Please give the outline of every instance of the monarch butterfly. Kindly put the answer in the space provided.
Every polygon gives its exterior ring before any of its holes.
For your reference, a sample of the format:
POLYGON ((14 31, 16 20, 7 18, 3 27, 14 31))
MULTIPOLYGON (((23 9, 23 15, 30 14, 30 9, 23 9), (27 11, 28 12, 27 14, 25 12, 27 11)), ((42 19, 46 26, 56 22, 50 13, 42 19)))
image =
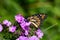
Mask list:
POLYGON ((46 18, 46 14, 37 14, 33 15, 27 18, 28 21, 32 23, 31 24, 35 26, 37 28, 40 26, 42 21, 46 18))

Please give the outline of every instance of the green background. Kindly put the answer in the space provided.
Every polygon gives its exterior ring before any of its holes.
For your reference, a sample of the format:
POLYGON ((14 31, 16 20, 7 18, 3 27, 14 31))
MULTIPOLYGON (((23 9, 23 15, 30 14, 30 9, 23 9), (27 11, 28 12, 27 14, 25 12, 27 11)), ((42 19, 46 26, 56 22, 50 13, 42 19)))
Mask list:
MULTIPOLYGON (((39 40, 60 40, 60 0, 0 0, 0 23, 4 20, 6 19, 11 21, 13 24, 15 21, 14 17, 15 15, 20 13, 21 14, 26 18, 32 15, 39 13, 43 13, 47 14, 47 19, 43 22, 42 26, 40 26, 41 29, 44 33, 44 35, 42 39, 39 40)), ((1 32, 0 35, 0 40, 15 40, 15 39, 12 35, 12 34, 5 31, 3 32, 1 32)))

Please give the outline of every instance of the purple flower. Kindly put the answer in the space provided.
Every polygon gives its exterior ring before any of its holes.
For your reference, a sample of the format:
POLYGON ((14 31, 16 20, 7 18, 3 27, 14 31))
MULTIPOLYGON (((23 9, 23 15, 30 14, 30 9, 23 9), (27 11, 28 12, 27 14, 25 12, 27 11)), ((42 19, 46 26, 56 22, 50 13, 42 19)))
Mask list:
POLYGON ((22 36, 20 36, 20 37, 15 40, 28 40, 28 37, 22 36))
POLYGON ((31 23, 29 22, 25 22, 21 24, 20 24, 22 29, 25 30, 29 30, 29 27, 31 23))
POLYGON ((15 16, 15 20, 19 23, 20 23, 21 28, 25 31, 25 35, 28 35, 28 33, 30 22, 26 22, 25 18, 21 15, 19 14, 15 16))
POLYGON ((43 33, 39 28, 36 32, 36 35, 39 37, 37 38, 42 38, 43 34, 43 33))
POLYGON ((4 25, 9 26, 11 25, 11 22, 7 20, 4 20, 3 23, 4 25))
POLYGON ((0 25, 0 33, 3 29, 3 28, 1 24, 0 25))
POLYGON ((30 22, 25 22, 21 24, 20 24, 22 29, 25 31, 25 35, 28 35, 29 30, 30 22))
POLYGON ((15 32, 16 30, 16 26, 11 26, 13 27, 9 27, 9 32, 15 32))
POLYGON ((21 14, 19 14, 15 16, 15 20, 19 23, 23 23, 25 19, 24 18, 21 14))
POLYGON ((31 36, 33 37, 29 37, 29 40, 38 40, 40 39, 36 36, 31 36))

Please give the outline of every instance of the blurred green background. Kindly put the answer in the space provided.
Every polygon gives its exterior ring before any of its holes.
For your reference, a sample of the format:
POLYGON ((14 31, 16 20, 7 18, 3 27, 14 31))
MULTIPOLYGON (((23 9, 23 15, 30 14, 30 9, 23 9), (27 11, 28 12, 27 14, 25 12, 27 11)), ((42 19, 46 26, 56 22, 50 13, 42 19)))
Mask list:
MULTIPOLYGON (((60 0, 0 0, 0 23, 5 19, 7 19, 11 21, 13 24, 15 21, 14 17, 15 15, 20 13, 21 14, 25 17, 26 17, 39 13, 43 13, 47 14, 47 18, 43 23, 41 27, 40 26, 41 29, 44 33, 45 34, 42 39, 39 40, 60 40, 60 0), (55 26, 55 24, 56 24, 56 25, 55 26), (54 26, 53 27, 53 25, 54 25, 54 26), (44 31, 45 30, 47 31, 44 31)), ((15 38, 11 37, 12 34, 6 32, 2 32, 1 34, 0 32, 0 40, 12 40, 15 38), (9 39, 10 38, 12 39, 9 39)))

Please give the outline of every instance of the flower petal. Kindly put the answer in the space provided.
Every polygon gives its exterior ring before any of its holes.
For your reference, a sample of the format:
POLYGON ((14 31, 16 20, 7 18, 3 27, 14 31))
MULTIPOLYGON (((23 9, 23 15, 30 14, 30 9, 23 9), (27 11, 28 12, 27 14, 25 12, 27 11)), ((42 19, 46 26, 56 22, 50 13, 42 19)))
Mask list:
POLYGON ((16 30, 16 26, 11 26, 13 27, 9 27, 9 32, 15 32, 16 30))
POLYGON ((40 39, 36 36, 31 36, 33 37, 29 37, 29 40, 38 40, 40 39))
POLYGON ((36 32, 36 35, 40 38, 42 38, 43 34, 43 33, 39 28, 36 32))
POLYGON ((4 25, 9 26, 11 25, 11 22, 7 20, 4 20, 3 23, 4 25))
POLYGON ((15 40, 28 40, 28 37, 22 36, 20 36, 20 37, 15 40))
POLYGON ((2 32, 3 28, 1 24, 0 25, 0 32, 2 32))
POLYGON ((15 16, 15 20, 19 23, 23 23, 25 19, 24 18, 21 14, 19 14, 15 16))

